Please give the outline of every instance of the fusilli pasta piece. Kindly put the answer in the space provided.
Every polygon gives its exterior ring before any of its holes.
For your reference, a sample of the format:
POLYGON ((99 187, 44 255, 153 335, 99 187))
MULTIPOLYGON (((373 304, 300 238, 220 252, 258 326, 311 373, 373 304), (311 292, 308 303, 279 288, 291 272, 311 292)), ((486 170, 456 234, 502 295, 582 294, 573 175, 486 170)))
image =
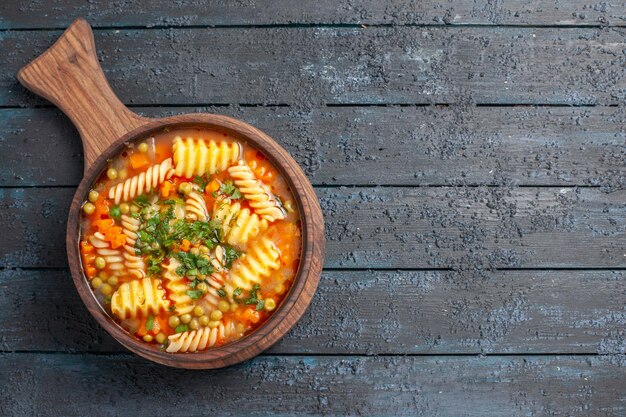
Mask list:
POLYGON ((185 218, 189 220, 198 221, 202 221, 204 222, 208 220, 208 212, 204 198, 200 193, 194 190, 190 192, 185 201, 185 218))
POLYGON ((215 201, 213 211, 213 219, 221 222, 223 237, 229 244, 235 246, 240 249, 250 240, 268 228, 268 223, 265 219, 261 219, 256 213, 252 213, 248 208, 241 208, 241 204, 237 202, 232 203, 230 199, 220 195, 215 201))
POLYGON ((265 236, 256 240, 241 257, 234 262, 225 285, 226 289, 229 295, 238 287, 246 290, 250 290, 254 284, 260 284, 262 278, 267 277, 274 271, 280 267, 279 257, 280 253, 271 239, 265 236))
POLYGON ((174 303, 176 315, 180 315, 190 313, 194 308, 194 303, 192 298, 187 293, 188 287, 187 282, 184 278, 176 273, 176 269, 182 264, 175 258, 170 258, 168 265, 163 264, 161 268, 164 268, 163 277, 166 281, 165 286, 169 292, 169 298, 174 303))
POLYGON ((213 310, 217 308, 219 302, 222 298, 219 296, 218 291, 220 288, 224 287, 225 283, 225 279, 224 274, 215 272, 210 276, 205 281, 208 287, 208 292, 203 296, 203 301, 209 308, 213 310))
POLYGON ((176 175, 188 178, 197 176, 201 176, 207 173, 211 175, 225 170, 240 158, 242 152, 240 143, 234 142, 230 143, 222 141, 218 143, 212 140, 207 142, 202 139, 185 138, 175 137, 173 147, 173 155, 176 175))
POLYGON ((145 317, 149 314, 158 314, 160 311, 167 310, 169 306, 169 301, 165 299, 165 291, 160 287, 161 283, 160 279, 148 278, 144 278, 140 280, 135 280, 121 284, 115 293, 111 296, 111 309, 114 315, 121 319, 137 318, 141 312, 145 317))
POLYGON ((138 235, 137 232, 141 224, 140 220, 126 215, 122 215, 121 218, 123 228, 123 232, 126 236, 126 245, 124 245, 124 253, 125 265, 129 273, 140 279, 145 277, 146 275, 145 271, 146 267, 145 263, 142 257, 137 255, 135 246, 138 235))
POLYGON ((104 240, 104 235, 99 232, 95 232, 89 239, 90 243, 96 248, 96 253, 104 259, 112 272, 116 276, 122 275, 125 271, 124 260, 122 253, 119 249, 110 249, 110 243, 104 240))
POLYGON ((179 333, 169 336, 169 344, 165 351, 171 353, 182 352, 194 352, 204 350, 210 347, 234 334, 236 330, 234 322, 230 321, 220 321, 218 327, 214 328, 205 327, 197 330, 193 330, 179 333))
POLYGON ((271 222, 284 219, 286 215, 285 211, 279 203, 269 187, 256 177, 251 168, 243 161, 239 161, 239 163, 229 168, 228 172, 233 179, 235 185, 240 191, 245 199, 250 201, 250 206, 264 219, 271 222))
POLYGON ((174 171, 172 167, 172 158, 168 158, 162 162, 149 167, 146 171, 127 179, 113 187, 109 191, 109 198, 114 200, 116 205, 122 202, 128 201, 144 193, 148 193, 173 175, 174 171))

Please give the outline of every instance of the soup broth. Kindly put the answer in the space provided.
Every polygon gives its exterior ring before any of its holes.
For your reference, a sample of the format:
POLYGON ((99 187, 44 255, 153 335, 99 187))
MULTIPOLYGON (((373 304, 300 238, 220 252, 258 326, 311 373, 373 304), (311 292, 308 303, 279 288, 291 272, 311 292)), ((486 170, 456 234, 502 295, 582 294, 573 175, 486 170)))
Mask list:
POLYGON ((299 263, 301 243, 300 219, 292 193, 281 174, 260 151, 226 133, 202 128, 189 128, 162 132, 125 147, 95 183, 82 207, 80 251, 84 274, 100 304, 131 335, 171 353, 194 352, 221 346, 240 338, 257 328, 278 308, 294 279, 299 263))

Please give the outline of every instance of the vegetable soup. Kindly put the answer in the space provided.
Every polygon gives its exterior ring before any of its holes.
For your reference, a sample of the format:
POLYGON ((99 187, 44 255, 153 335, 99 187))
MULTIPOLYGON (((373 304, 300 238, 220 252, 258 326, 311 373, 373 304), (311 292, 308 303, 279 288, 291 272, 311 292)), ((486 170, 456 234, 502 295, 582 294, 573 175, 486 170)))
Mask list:
POLYGON ((188 128, 162 132, 134 144, 127 144, 121 153, 110 161, 106 170, 94 185, 82 207, 80 252, 84 274, 101 305, 122 327, 135 337, 171 353, 194 352, 221 346, 244 336, 262 324, 280 304, 294 279, 299 264, 301 241, 300 218, 290 189, 278 171, 260 151, 228 134, 203 128, 188 128))

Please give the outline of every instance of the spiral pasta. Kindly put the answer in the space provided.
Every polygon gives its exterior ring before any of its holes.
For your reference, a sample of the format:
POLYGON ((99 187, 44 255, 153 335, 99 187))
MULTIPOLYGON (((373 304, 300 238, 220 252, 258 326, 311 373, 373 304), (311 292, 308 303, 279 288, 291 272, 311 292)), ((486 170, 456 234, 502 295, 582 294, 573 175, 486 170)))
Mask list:
POLYGON ((241 145, 236 142, 216 142, 212 140, 207 142, 202 139, 195 140, 189 137, 185 139, 179 137, 175 137, 173 145, 173 155, 175 167, 175 174, 182 177, 191 178, 195 176, 201 176, 206 173, 210 174, 214 174, 225 170, 240 158, 241 153, 241 145))
POLYGON ((117 290, 111 297, 111 312, 120 319, 138 318, 141 313, 144 317, 150 314, 156 314, 169 308, 169 302, 165 298, 165 291, 160 287, 161 283, 160 279, 148 278, 144 278, 140 280, 135 280, 121 284, 117 290))
POLYGON ((205 282, 208 286, 208 290, 203 299, 204 303, 211 309, 216 309, 220 300, 223 299, 219 296, 218 292, 225 284, 225 278, 223 273, 214 273, 207 278, 205 282))
POLYGON ((236 330, 234 323, 231 321, 220 321, 219 325, 214 328, 205 327, 197 330, 186 331, 169 336, 169 344, 165 351, 170 353, 183 352, 193 352, 200 351, 213 346, 234 334, 236 330))
POLYGON ((164 270, 163 277, 166 281, 165 286, 169 292, 169 298, 174 303, 175 309, 175 313, 179 315, 190 313, 194 308, 194 303, 191 297, 187 295, 187 291, 189 288, 185 279, 176 273, 177 268, 182 264, 175 258, 170 258, 169 265, 161 265, 164 270))
POLYGON ((95 232, 92 236, 89 237, 89 240, 96 250, 96 253, 103 258, 113 274, 117 276, 122 275, 125 271, 124 259, 120 250, 110 248, 110 243, 104 240, 105 239, 104 235, 99 232, 95 232))
POLYGON ((228 172, 233 179, 234 183, 246 199, 250 201, 250 206, 264 219, 270 222, 284 219, 286 215, 285 211, 278 202, 271 190, 260 180, 255 175, 250 167, 241 160, 239 163, 229 168, 228 172))
POLYGON ((194 190, 190 192, 185 201, 185 217, 187 220, 198 221, 202 221, 204 222, 208 220, 208 212, 205 201, 202 195, 198 192, 194 190))
POLYGON ((172 158, 168 158, 162 162, 149 167, 146 171, 127 179, 113 187, 109 191, 109 198, 114 200, 116 205, 122 202, 128 201, 144 193, 148 193, 173 175, 174 171, 172 167, 172 158))
POLYGON ((228 278, 225 287, 230 295, 237 288, 241 288, 245 290, 250 290, 254 284, 260 284, 262 278, 269 277, 271 273, 280 267, 280 253, 273 241, 264 236, 253 242, 247 253, 243 254, 233 265, 229 272, 228 278))
POLYGON ((124 263, 129 273, 139 279, 144 278, 146 275, 145 271, 146 267, 145 263, 142 257, 137 255, 135 246, 138 235, 137 232, 141 223, 138 219, 125 215, 121 216, 123 232, 126 236, 126 245, 124 245, 124 263))
POLYGON ((213 211, 213 220, 219 220, 222 224, 222 230, 223 236, 227 243, 241 249, 243 249, 247 242, 255 237, 262 232, 268 227, 268 223, 265 219, 261 219, 257 214, 253 213, 247 208, 241 208, 241 204, 237 202, 233 203, 230 199, 220 195, 215 201, 213 211))

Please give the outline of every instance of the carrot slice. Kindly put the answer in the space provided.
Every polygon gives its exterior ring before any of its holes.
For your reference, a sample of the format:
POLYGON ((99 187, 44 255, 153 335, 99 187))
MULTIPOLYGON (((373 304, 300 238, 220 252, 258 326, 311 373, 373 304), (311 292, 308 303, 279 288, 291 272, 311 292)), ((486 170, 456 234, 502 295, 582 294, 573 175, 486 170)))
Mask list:
POLYGON ((171 182, 167 181, 165 181, 161 186, 161 196, 165 198, 169 197, 171 191, 173 187, 173 185, 171 182))
POLYGON ((185 239, 184 238, 180 246, 180 250, 186 252, 188 252, 191 246, 191 242, 189 240, 185 239))
POLYGON ((138 152, 134 152, 129 157, 131 165, 134 169, 140 169, 148 165, 149 165, 150 162, 147 155, 144 153, 138 152))

